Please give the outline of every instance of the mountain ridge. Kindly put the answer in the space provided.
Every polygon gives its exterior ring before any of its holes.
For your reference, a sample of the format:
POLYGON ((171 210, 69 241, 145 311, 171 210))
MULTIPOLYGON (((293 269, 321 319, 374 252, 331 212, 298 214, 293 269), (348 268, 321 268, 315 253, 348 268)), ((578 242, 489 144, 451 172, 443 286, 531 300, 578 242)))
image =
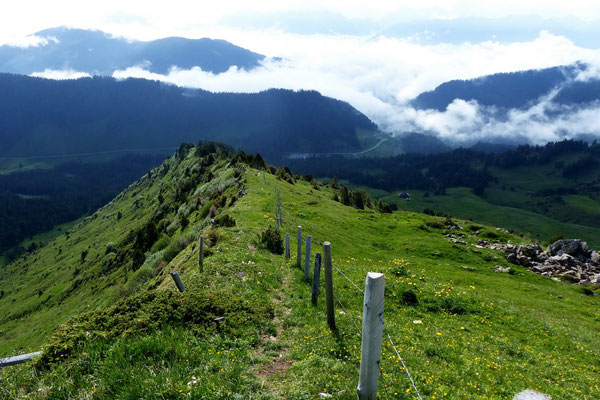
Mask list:
POLYGON ((347 103, 323 96, 317 92, 273 89, 257 93, 213 93, 199 89, 189 89, 142 79, 128 79, 120 81, 105 77, 83 78, 76 80, 58 81, 0 73, 0 89, 5 95, 0 101, 0 126, 4 127, 0 132, 0 139, 5 145, 0 151, 0 157, 33 155, 37 156, 141 148, 175 147, 184 142, 203 140, 219 140, 246 151, 260 152, 264 155, 279 155, 286 152, 361 151, 363 147, 357 135, 358 130, 368 131, 372 137, 377 129, 374 123, 347 103))
POLYGON ((143 42, 113 36, 98 30, 74 29, 63 27, 42 30, 32 35, 41 39, 39 45, 22 48, 6 45, 0 47, 0 71, 28 75, 49 70, 71 70, 96 75, 112 76, 114 71, 142 65, 153 73, 167 74, 173 66, 182 69, 198 67, 216 74, 224 72, 233 66, 243 69, 251 69, 259 66, 265 56, 240 47, 221 39, 189 39, 178 37, 172 37, 143 42))

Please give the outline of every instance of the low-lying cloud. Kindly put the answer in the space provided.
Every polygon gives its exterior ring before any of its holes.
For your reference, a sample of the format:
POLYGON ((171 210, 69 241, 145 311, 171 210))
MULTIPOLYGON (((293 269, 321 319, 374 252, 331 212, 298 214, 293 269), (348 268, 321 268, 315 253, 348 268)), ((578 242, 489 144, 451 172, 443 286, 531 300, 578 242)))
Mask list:
POLYGON ((63 70, 45 69, 44 71, 31 73, 31 76, 49 79, 60 80, 77 79, 92 76, 88 73, 79 71, 71 70, 63 70))
POLYGON ((52 36, 43 36, 30 35, 22 37, 16 38, 10 40, 5 44, 11 47, 21 48, 26 49, 24 48, 34 47, 45 46, 51 43, 59 43, 59 41, 56 37, 52 36))
MULTIPOLYGON (((182 86, 218 92, 256 92, 272 88, 317 90, 325 95, 347 101, 374 121, 385 131, 395 134, 406 132, 425 132, 457 144, 497 138, 503 140, 518 139, 538 143, 575 136, 582 133, 600 136, 600 128, 597 105, 589 105, 583 108, 562 106, 557 109, 550 96, 540 100, 538 104, 525 110, 514 110, 502 113, 472 101, 456 100, 444 111, 416 110, 408 102, 423 91, 431 90, 445 81, 456 79, 468 79, 495 73, 544 68, 582 61, 592 65, 589 69, 580 73, 577 79, 587 80, 600 75, 600 51, 581 48, 563 37, 542 31, 534 41, 503 44, 495 42, 454 44, 421 45, 406 39, 329 35, 294 35, 276 31, 256 32, 241 32, 229 31, 220 36, 236 44, 279 59, 268 58, 260 67, 249 71, 233 67, 224 73, 215 74, 196 68, 184 70, 175 67, 166 75, 151 73, 143 65, 113 72, 115 78, 137 77, 163 81, 182 86)), ((37 76, 51 77, 57 71, 45 71, 37 76)), ((76 76, 75 70, 64 75, 76 76)))
POLYGON ((397 116, 397 123, 404 126, 407 131, 422 131, 434 134, 444 141, 458 145, 486 141, 510 143, 520 143, 543 144, 548 142, 583 136, 600 137, 600 104, 596 102, 585 105, 562 105, 552 102, 552 96, 547 96, 531 107, 524 109, 499 110, 493 107, 482 106, 474 101, 455 100, 442 112, 435 110, 418 110, 408 107, 404 108, 397 116))

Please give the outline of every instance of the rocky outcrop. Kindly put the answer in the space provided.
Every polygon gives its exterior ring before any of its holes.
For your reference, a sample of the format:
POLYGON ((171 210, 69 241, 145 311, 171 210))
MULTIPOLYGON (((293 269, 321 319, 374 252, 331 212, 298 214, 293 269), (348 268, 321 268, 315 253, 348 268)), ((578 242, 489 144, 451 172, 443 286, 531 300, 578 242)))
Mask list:
POLYGON ((526 267, 532 271, 550 277, 557 277, 580 284, 600 284, 600 255, 588 247, 587 243, 577 239, 560 240, 550 245, 545 252, 536 242, 526 246, 498 243, 490 243, 479 239, 477 247, 484 247, 505 252, 506 259, 514 264, 526 267))

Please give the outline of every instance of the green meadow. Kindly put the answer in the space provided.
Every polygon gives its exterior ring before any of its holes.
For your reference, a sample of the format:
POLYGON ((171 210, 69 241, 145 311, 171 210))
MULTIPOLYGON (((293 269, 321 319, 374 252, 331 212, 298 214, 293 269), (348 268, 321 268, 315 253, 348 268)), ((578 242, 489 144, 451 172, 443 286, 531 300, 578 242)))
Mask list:
MULTIPOLYGON (((38 250, 0 269, 0 355, 5 356, 43 350, 42 356, 32 362, 0 370, 0 395, 6 398, 59 399, 182 399, 356 399, 361 343, 362 293, 337 270, 333 271, 337 329, 333 331, 327 326, 323 285, 316 308, 310 302, 311 286, 295 263, 296 226, 312 238, 311 260, 325 241, 331 242, 334 265, 362 289, 368 271, 385 273, 385 326, 424 399, 506 399, 529 387, 546 393, 557 399, 595 399, 600 397, 600 292, 558 282, 513 265, 514 274, 495 273, 495 266, 510 266, 500 252, 474 247, 479 239, 526 243, 533 238, 503 232, 493 226, 527 229, 538 218, 523 212, 510 221, 488 212, 492 206, 460 189, 448 190, 448 200, 456 196, 472 202, 452 210, 452 201, 434 203, 417 192, 406 206, 415 208, 384 214, 370 208, 356 209, 332 200, 339 190, 326 185, 295 179, 276 169, 267 170, 250 157, 233 157, 218 149, 210 154, 182 146, 175 155, 116 197, 113 201, 38 250), (276 188, 280 191, 283 210, 281 233, 291 236, 292 259, 268 251, 261 237, 277 216, 276 188), (466 244, 453 243, 443 235, 450 223, 459 224, 466 244), (474 222, 461 219, 461 209, 488 214, 490 220, 474 222), (452 215, 453 220, 417 213, 427 204, 452 215), (177 291, 168 272, 177 271, 187 287, 183 294, 177 291), (205 237, 204 264, 199 266, 199 236, 205 237)), ((416 399, 416 394, 387 336, 384 332, 379 385, 379 398, 416 399)))

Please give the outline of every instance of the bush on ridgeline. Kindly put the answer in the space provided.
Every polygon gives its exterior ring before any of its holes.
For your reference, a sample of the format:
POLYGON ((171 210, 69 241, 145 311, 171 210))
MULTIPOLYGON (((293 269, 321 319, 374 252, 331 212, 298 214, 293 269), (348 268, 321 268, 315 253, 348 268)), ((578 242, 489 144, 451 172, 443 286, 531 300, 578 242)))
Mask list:
POLYGON ((215 221, 217 225, 217 226, 226 227, 232 227, 236 225, 236 222, 234 218, 233 218, 228 214, 223 214, 216 218, 215 221))
POLYGON ((210 230, 206 236, 206 242, 207 248, 211 248, 215 246, 217 243, 219 239, 219 234, 217 230, 213 229, 211 230, 210 230))
POLYGON ((269 251, 274 254, 281 255, 284 251, 284 247, 282 238, 280 232, 272 226, 270 225, 260 236, 260 245, 265 248, 269 251))

